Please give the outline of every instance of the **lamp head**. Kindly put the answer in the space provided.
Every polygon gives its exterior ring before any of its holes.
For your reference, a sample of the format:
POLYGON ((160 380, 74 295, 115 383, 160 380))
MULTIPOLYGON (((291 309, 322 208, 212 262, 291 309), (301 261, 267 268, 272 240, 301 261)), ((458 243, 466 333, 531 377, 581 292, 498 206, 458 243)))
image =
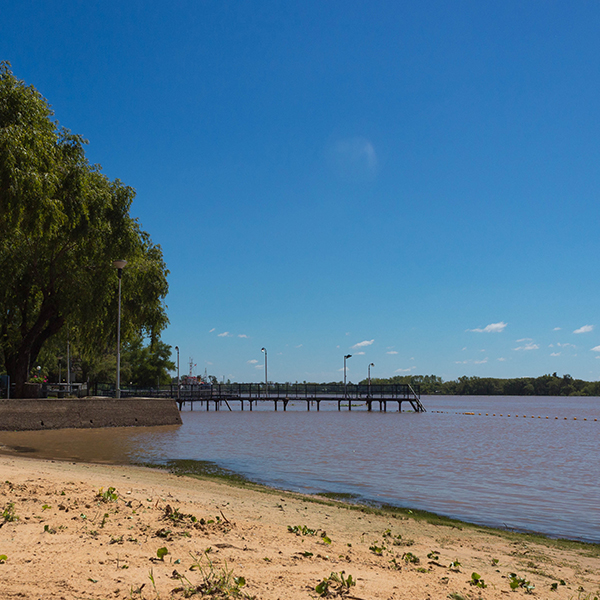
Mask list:
POLYGON ((261 350, 261 352, 265 352, 266 354, 266 351, 267 353, 266 348, 263 347, 261 350))
POLYGON ((352 357, 352 355, 348 354, 349 355, 345 355, 344 358, 347 359, 352 357))

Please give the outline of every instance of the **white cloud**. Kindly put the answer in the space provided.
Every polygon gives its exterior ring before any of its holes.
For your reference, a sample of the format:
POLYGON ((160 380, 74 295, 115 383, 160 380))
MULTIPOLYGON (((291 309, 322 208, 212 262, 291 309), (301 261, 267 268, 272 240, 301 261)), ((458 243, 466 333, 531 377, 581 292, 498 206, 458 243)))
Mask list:
POLYGON ((598 352, 600 352, 600 345, 597 346, 591 349, 591 351, 598 352))
POLYGON ((559 352, 554 352, 549 356, 556 357, 561 355, 561 353, 559 352))
POLYGON ((365 355, 365 352, 363 351, 359 352, 356 352, 355 355, 357 356, 361 355, 365 355))
POLYGON ((355 137, 341 140, 334 144, 329 153, 329 159, 331 164, 340 177, 354 181, 359 180, 370 179, 377 174, 378 166, 378 162, 376 152, 373 145, 369 140, 362 137, 355 137))
POLYGON ((372 340, 366 340, 358 343, 352 346, 352 349, 358 349, 356 348, 366 347, 371 345, 374 343, 374 339, 372 340))
POLYGON ((565 348, 570 347, 575 348, 577 347, 573 344, 569 343, 560 344, 562 343, 557 343, 557 346, 560 347, 565 348))
POLYGON ((248 336, 245 334, 238 334, 238 338, 244 338, 248 339, 248 336))
POLYGON ((258 364, 254 366, 256 367, 254 368, 259 369, 261 369, 265 366, 263 365, 258 364))
POLYGON ((231 337, 231 334, 227 331, 224 332, 219 334, 218 333, 218 337, 231 337))
POLYGON ((539 345, 529 342, 531 343, 528 343, 524 346, 520 346, 516 348, 512 350, 518 351, 522 351, 535 350, 539 349, 539 345))
POLYGON ((214 332, 216 328, 211 328, 213 329, 209 330, 209 334, 210 333, 214 332))
POLYGON ((477 361, 474 361, 474 364, 484 364, 488 362, 488 358, 486 357, 485 359, 477 361))
POLYGON ((253 359, 247 361, 248 364, 257 364, 259 360, 253 359))
POLYGON ((532 340, 532 338, 524 338, 516 340, 517 343, 527 342, 531 342, 532 340))
POLYGON ((497 359, 497 360, 501 362, 505 362, 506 360, 506 358, 501 357, 497 359))
POLYGON ((593 325, 585 325, 581 327, 580 328, 573 331, 574 334, 588 333, 592 331, 593 331, 594 327, 593 325))
POLYGON ((560 327, 556 327, 552 330, 555 331, 560 331, 561 329, 560 327))
POLYGON ((490 324, 483 328, 478 328, 467 330, 468 331, 482 333, 493 333, 502 332, 506 327, 508 323, 502 322, 494 323, 490 324))
POLYGON ((405 373, 410 372, 410 371, 415 369, 414 365, 413 367, 412 367, 405 369, 398 369, 394 372, 399 373, 405 373))
POLYGON ((385 354, 392 355, 397 355, 398 353, 398 351, 392 350, 390 351, 389 351, 385 354))

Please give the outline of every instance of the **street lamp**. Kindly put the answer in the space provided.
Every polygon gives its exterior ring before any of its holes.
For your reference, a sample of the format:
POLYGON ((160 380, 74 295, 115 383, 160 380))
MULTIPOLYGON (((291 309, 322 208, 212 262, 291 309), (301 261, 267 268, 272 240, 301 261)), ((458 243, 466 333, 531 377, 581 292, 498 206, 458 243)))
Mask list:
POLYGON ((347 359, 352 357, 352 355, 348 354, 349 355, 344 355, 344 398, 347 399, 347 393, 346 374, 346 363, 347 359))
POLYGON ((264 352, 265 356, 265 397, 268 397, 268 386, 267 365, 267 352, 266 348, 262 347, 261 352, 264 352))
POLYGON ((368 367, 368 397, 372 396, 371 395, 371 374, 370 372, 371 366, 375 367, 374 363, 370 363, 368 367))
POLYGON ((177 346, 176 345, 175 349, 177 353, 177 396, 178 402, 180 399, 180 381, 179 360, 179 347, 177 346))
MULTIPOLYGON (((127 263, 127 260, 117 260, 113 262, 113 267, 117 269, 117 273, 119 282, 118 289, 118 319, 117 342, 117 369, 116 392, 116 398, 121 398, 120 381, 120 333, 121 311, 121 286, 122 272, 127 263)), ((70 366, 68 363, 68 382, 70 385, 70 366)))

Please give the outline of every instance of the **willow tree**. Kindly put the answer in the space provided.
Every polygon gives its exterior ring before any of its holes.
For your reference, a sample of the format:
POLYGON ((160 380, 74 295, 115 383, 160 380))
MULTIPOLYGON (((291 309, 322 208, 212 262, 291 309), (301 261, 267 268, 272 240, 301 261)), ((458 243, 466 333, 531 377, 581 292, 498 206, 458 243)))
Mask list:
POLYGON ((59 126, 48 103, 37 90, 14 77, 8 63, 2 62, 0 69, 0 348, 6 371, 16 385, 16 396, 22 397, 23 387, 44 344, 67 325, 72 339, 90 354, 115 342, 117 321, 117 277, 111 261, 123 258, 129 262, 123 274, 122 338, 142 334, 156 339, 168 322, 164 300, 168 290, 166 268, 160 248, 129 214, 135 191, 118 180, 110 181, 97 165, 90 164, 85 156, 83 138, 59 126))

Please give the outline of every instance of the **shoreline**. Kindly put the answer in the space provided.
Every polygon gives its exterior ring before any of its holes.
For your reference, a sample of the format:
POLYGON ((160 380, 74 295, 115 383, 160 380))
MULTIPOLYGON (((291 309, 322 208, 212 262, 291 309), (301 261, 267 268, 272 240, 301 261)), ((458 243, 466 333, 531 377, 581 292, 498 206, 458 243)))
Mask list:
MULTIPOLYGON (((600 545, 492 529, 406 509, 373 508, 246 483, 241 485, 208 477, 179 476, 156 468, 49 460, 1 454, 0 467, 0 556, 0 598, 97 598, 138 599, 202 597, 200 591, 208 575, 231 572, 229 597, 235 597, 235 577, 243 577, 245 585, 237 588, 238 597, 290 600, 320 597, 315 588, 325 580, 331 592, 341 585, 330 577, 352 578, 357 584, 347 590, 349 596, 365 600, 423 598, 500 598, 510 591, 511 573, 535 586, 534 594, 543 598, 592 598, 600 589, 600 545), (477 587, 471 573, 478 574, 487 587, 477 587), (156 552, 165 547, 168 553, 160 558, 156 552)), ((517 594, 525 593, 525 587, 517 582, 517 594)))
POLYGON ((391 504, 363 497, 356 494, 343 492, 337 493, 328 491, 311 493, 290 489, 277 487, 251 480, 242 474, 232 470, 224 468, 213 462, 188 459, 172 459, 164 463, 143 463, 133 465, 148 468, 163 470, 179 476, 184 476, 211 480, 258 491, 275 494, 281 492, 304 498, 313 498, 317 502, 325 502, 330 500, 341 504, 352 510, 368 510, 432 521, 445 525, 460 527, 473 527, 490 531, 527 536, 544 540, 553 540, 593 546, 600 546, 600 541, 586 540, 573 537, 555 536, 539 531, 498 526, 476 521, 469 521, 453 516, 418 508, 391 504))
POLYGON ((527 536, 533 539, 561 541, 600 547, 600 541, 554 535, 540 531, 499 526, 483 522, 471 521, 458 517, 414 507, 396 505, 367 498, 352 493, 320 492, 309 492, 277 487, 251 480, 243 474, 221 466, 214 462, 190 459, 170 459, 163 463, 127 463, 112 461, 84 461, 72 458, 64 458, 28 457, 29 448, 13 447, 0 444, 0 458, 3 456, 64 463, 107 465, 118 467, 135 467, 146 468, 176 475, 221 483, 265 493, 284 493, 304 498, 312 498, 316 501, 333 500, 351 509, 360 510, 365 509, 379 511, 392 514, 396 513, 420 519, 425 519, 452 526, 473 527, 494 532, 527 536))

